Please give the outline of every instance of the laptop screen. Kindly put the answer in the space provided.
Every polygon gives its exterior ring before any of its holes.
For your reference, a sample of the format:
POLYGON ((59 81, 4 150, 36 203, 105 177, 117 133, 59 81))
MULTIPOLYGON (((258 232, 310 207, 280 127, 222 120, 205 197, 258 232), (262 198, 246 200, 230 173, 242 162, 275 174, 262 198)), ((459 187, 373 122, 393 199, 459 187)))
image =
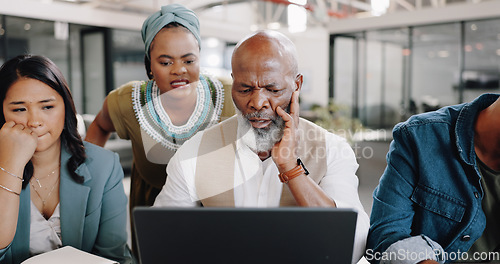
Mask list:
POLYGON ((133 212, 134 222, 139 250, 139 259, 142 264, 163 263, 351 263, 357 213, 352 209, 288 207, 273 208, 164 208, 136 207, 133 212))

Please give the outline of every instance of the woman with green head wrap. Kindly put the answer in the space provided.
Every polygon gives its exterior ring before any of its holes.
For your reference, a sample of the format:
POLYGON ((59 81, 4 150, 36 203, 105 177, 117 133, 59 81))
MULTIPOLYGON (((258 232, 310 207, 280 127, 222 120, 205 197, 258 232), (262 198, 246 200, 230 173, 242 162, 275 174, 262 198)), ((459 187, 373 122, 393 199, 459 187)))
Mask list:
POLYGON ((145 47, 145 66, 149 81, 132 81, 111 92, 106 98, 102 108, 87 131, 86 140, 101 146, 105 144, 111 133, 116 131, 119 137, 131 140, 134 158, 131 176, 130 209, 136 206, 151 206, 166 180, 166 166, 171 157, 182 144, 196 133, 235 113, 229 100, 225 100, 229 107, 225 107, 223 86, 219 81, 205 74, 200 74, 200 25, 195 12, 178 4, 164 6, 145 20, 141 32, 145 47))

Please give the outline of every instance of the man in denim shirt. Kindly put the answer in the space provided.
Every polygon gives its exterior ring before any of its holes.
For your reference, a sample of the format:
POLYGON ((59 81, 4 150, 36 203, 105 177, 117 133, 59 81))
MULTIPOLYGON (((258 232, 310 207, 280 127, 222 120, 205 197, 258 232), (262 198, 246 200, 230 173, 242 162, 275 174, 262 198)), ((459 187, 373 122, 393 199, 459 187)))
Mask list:
MULTIPOLYGON (((498 94, 483 94, 472 102, 443 108, 439 110, 414 116, 394 128, 393 138, 387 158, 387 166, 373 195, 374 200, 371 216, 371 224, 365 256, 372 263, 441 263, 452 261, 462 261, 466 258, 475 261, 483 260, 485 256, 480 253, 498 252, 500 243, 500 214, 498 209, 500 204, 500 99, 498 94)), ((498 260, 498 254, 488 256, 490 260, 498 260)))

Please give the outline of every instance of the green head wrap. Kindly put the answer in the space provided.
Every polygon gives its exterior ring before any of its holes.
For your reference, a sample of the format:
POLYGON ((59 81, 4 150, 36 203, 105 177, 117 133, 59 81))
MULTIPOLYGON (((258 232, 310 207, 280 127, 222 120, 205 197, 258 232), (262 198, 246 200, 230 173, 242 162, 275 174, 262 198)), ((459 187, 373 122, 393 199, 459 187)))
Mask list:
POLYGON ((195 13, 191 10, 179 4, 172 4, 170 5, 162 6, 160 11, 156 12, 146 19, 143 24, 141 32, 143 41, 145 45, 145 51, 146 55, 150 60, 149 55, 150 46, 154 38, 159 31, 164 27, 170 23, 176 22, 187 28, 195 37, 198 41, 198 45, 201 45, 200 34, 200 25, 197 17, 195 13))

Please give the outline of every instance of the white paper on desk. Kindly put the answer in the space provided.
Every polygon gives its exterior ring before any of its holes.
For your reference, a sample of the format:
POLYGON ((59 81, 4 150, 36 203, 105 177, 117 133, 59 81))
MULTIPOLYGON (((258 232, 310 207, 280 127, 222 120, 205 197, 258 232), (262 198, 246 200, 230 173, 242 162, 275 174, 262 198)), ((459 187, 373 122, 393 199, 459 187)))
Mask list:
POLYGON ((98 256, 83 251, 70 246, 67 246, 54 250, 38 255, 31 257, 20 264, 65 264, 69 263, 76 264, 114 264, 119 263, 114 261, 98 256))

